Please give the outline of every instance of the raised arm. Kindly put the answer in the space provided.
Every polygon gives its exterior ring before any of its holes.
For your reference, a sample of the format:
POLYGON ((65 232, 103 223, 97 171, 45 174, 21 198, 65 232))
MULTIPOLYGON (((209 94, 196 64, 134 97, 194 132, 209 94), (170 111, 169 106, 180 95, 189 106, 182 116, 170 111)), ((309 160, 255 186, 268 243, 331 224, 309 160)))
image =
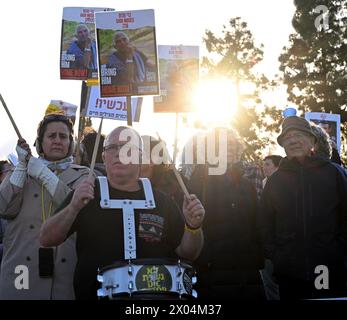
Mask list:
POLYGON ((182 258, 187 259, 193 261, 198 258, 202 249, 204 241, 202 226, 205 214, 205 210, 198 198, 194 195, 190 195, 190 200, 185 197, 183 205, 183 212, 185 220, 185 228, 184 233, 182 237, 180 245, 176 249, 176 254, 182 258))

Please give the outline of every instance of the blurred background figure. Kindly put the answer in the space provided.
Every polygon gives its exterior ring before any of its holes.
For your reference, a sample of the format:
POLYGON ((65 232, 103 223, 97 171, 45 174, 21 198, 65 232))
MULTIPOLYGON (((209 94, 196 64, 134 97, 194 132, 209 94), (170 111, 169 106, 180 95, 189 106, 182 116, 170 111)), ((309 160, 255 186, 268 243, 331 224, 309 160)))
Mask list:
POLYGON ((2 182, 10 171, 11 171, 12 167, 11 163, 7 160, 1 160, 0 163, 0 185, 2 182))
MULTIPOLYGON (((183 203, 183 193, 178 183, 174 173, 170 166, 169 159, 164 158, 164 142, 161 142, 157 139, 151 136, 145 135, 142 137, 144 148, 144 155, 142 156, 146 158, 146 163, 141 163, 141 171, 140 175, 145 178, 149 178, 152 184, 153 188, 161 191, 167 194, 173 200, 174 200, 180 208, 183 203)), ((182 177, 185 182, 186 182, 186 178, 182 177)))
MULTIPOLYGON (((0 184, 1 184, 13 167, 11 163, 9 161, 5 160, 1 160, 0 163, 0 184)), ((6 220, 0 219, 0 266, 1 264, 3 252, 3 237, 5 230, 6 224, 6 220)))
POLYGON ((265 177, 262 183, 263 183, 263 188, 264 188, 268 179, 272 174, 278 170, 280 162, 281 161, 283 157, 278 155, 269 155, 264 158, 263 169, 263 170, 265 177))
MULTIPOLYGON (((245 146, 242 140, 234 130, 223 128, 216 128, 209 133, 216 141, 218 146, 221 141, 227 143, 227 151, 226 158, 219 161, 227 161, 227 171, 221 175, 210 175, 205 166, 212 168, 213 164, 197 165, 191 175, 188 186, 189 191, 197 195, 203 202, 206 212, 204 227, 205 243, 202 251, 196 262, 198 274, 198 283, 197 290, 201 298, 223 298, 239 300, 264 300, 265 296, 259 271, 263 266, 263 257, 260 239, 257 229, 257 196, 255 188, 249 180, 244 177, 239 165, 245 146)), ((222 152, 217 147, 214 151, 222 152)))
MULTIPOLYGON (((87 131, 84 135, 80 145, 82 152, 82 160, 81 165, 89 167, 92 161, 92 157, 95 143, 97 135, 96 131, 88 127, 87 131)), ((105 139, 105 135, 101 134, 97 152, 94 170, 95 176, 105 176, 106 174, 105 166, 103 162, 102 156, 104 141, 105 139)))

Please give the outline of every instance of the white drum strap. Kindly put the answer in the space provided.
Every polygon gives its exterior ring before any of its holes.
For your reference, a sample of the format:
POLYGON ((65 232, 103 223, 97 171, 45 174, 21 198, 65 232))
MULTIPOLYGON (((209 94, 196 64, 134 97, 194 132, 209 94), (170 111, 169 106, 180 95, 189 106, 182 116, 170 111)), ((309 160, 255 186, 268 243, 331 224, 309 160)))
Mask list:
POLYGON ((127 200, 129 199, 120 200, 110 199, 107 178, 103 176, 99 176, 98 178, 100 186, 100 190, 101 198, 100 204, 101 208, 106 209, 122 209, 123 217, 124 243, 124 256, 126 260, 136 259, 136 239, 135 216, 134 209, 151 209, 155 208, 155 204, 152 190, 150 181, 146 178, 140 178, 141 183, 142 182, 145 195, 145 200, 127 200))

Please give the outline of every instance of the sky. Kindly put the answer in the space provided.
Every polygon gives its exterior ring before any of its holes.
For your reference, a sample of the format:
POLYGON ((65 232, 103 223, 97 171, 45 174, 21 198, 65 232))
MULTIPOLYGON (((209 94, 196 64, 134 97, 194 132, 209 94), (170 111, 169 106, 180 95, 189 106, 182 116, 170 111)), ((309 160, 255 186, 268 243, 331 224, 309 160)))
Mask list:
MULTIPOLYGON (((160 0, 93 1, 89 0, 74 1, 70 0, 35 0, 5 1, 1 4, 0 23, 0 36, 2 48, 0 52, 0 91, 10 110, 22 136, 32 145, 35 139, 37 126, 44 115, 45 110, 51 100, 61 100, 78 105, 80 101, 81 82, 74 80, 60 80, 59 71, 61 24, 63 7, 109 7, 121 11, 127 10, 154 9, 155 13, 157 45, 200 45, 200 58, 206 54, 202 40, 205 30, 211 30, 217 35, 221 33, 222 27, 227 24, 230 18, 239 16, 247 22, 257 44, 264 43, 264 59, 259 68, 270 78, 278 72, 278 57, 288 40, 289 34, 293 32, 291 22, 295 9, 293 0, 214 0, 212 6, 206 2, 179 0, 172 1, 160 0)), ((173 143, 175 128, 175 114, 153 114, 152 97, 147 96, 144 100, 140 122, 133 125, 142 134, 154 135, 157 130, 163 139, 167 141, 169 147, 173 143)), ((6 158, 9 153, 14 152, 17 139, 15 132, 3 108, 0 105, 0 159, 6 158)), ((105 120, 102 132, 106 134, 116 126, 124 123, 112 120, 105 120)), ((179 128, 180 144, 192 133, 180 123, 179 128)), ((285 107, 286 97, 284 93, 277 102, 285 107)), ((95 119, 93 123, 96 129, 100 119, 95 119)))

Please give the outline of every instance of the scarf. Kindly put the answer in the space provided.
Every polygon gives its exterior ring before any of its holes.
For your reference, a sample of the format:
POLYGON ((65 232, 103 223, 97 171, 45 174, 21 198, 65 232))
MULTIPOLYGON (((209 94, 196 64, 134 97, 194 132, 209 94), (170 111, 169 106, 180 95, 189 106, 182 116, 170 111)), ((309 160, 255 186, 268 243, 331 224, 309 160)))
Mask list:
POLYGON ((71 156, 68 157, 57 161, 49 161, 41 157, 39 157, 45 166, 47 166, 51 171, 56 172, 60 172, 64 171, 70 167, 70 166, 73 162, 73 157, 71 156))

